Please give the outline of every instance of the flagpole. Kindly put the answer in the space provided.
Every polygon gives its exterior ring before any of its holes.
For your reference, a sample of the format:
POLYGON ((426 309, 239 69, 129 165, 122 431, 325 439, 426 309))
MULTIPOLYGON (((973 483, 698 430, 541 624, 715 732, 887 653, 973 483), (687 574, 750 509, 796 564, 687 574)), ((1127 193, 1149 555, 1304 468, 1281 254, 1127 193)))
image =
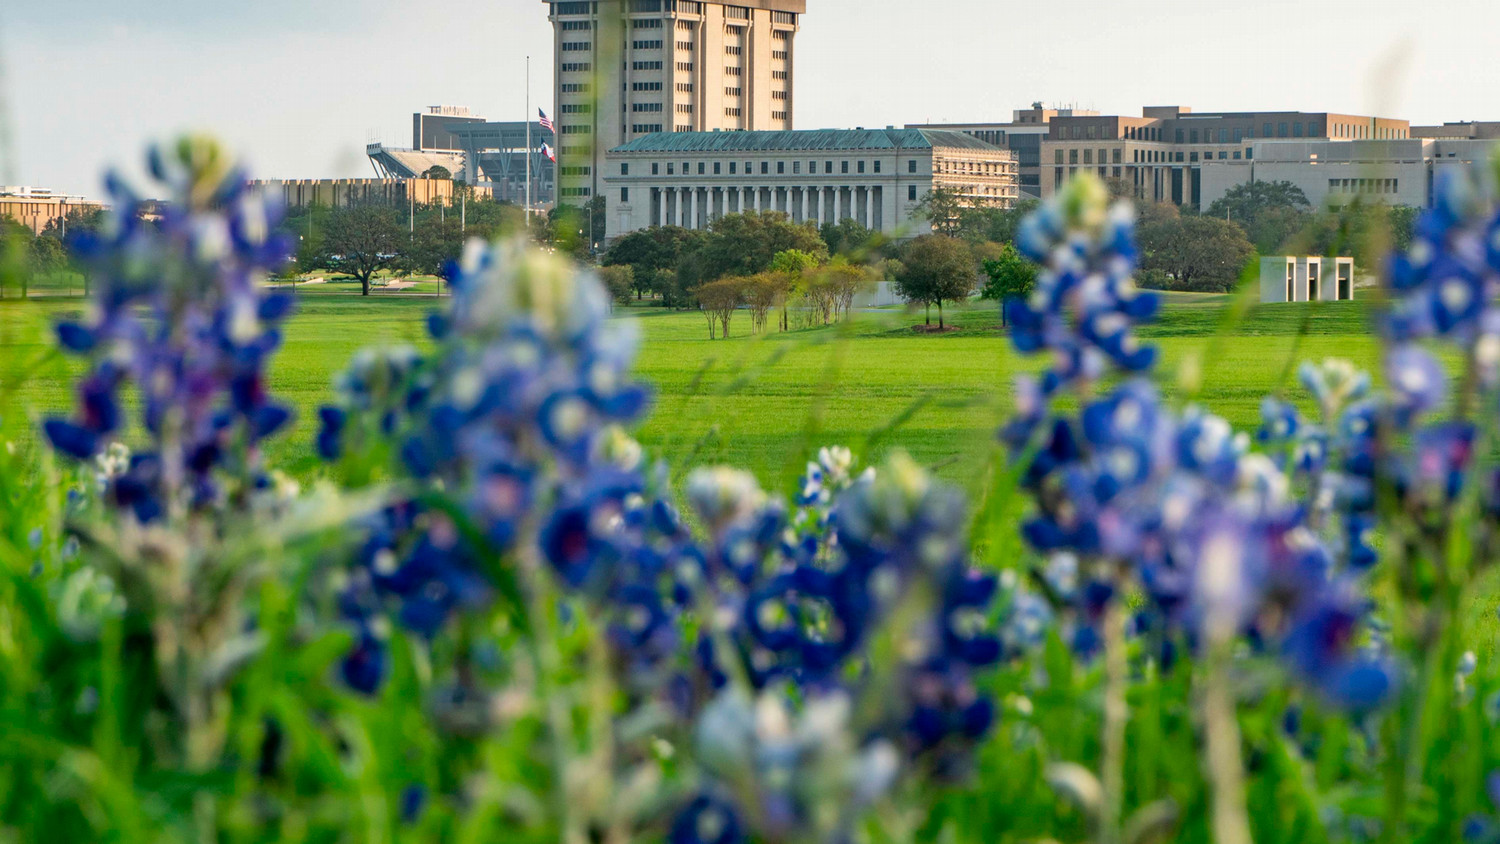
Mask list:
POLYGON ((525 113, 526 137, 526 177, 525 200, 525 218, 528 234, 530 230, 532 195, 532 143, 530 127, 531 121, 529 116, 530 110, 530 98, 529 73, 530 59, 529 54, 526 58, 526 109, 525 113))

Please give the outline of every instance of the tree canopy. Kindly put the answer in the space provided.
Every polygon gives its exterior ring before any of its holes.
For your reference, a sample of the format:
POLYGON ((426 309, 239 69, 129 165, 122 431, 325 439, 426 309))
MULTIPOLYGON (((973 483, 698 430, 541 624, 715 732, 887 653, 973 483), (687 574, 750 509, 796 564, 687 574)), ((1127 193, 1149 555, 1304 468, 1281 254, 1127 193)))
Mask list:
POLYGON ((1026 258, 1011 244, 1006 244, 997 258, 983 262, 983 268, 988 279, 981 291, 981 298, 997 301, 1000 305, 1002 324, 1006 323, 1005 308, 1007 302, 1017 299, 1023 299, 1031 294, 1041 268, 1026 258))
POLYGON ((358 205, 335 209, 326 222, 323 240, 323 254, 319 257, 318 264, 331 270, 349 274, 360 281, 363 295, 369 296, 372 277, 381 270, 392 266, 401 258, 403 248, 408 246, 408 233, 403 230, 399 213, 393 208, 380 205, 358 205))
POLYGON ((907 247, 903 256, 901 273, 896 280, 896 290, 907 302, 924 305, 929 310, 927 322, 930 326, 930 306, 936 304, 939 311, 939 327, 944 328, 943 302, 966 299, 973 291, 976 279, 974 260, 968 247, 961 240, 941 235, 926 235, 915 239, 907 247))
POLYGON ((1254 254, 1254 249, 1239 226, 1231 222, 1211 217, 1182 216, 1175 219, 1168 218, 1145 224, 1139 228, 1138 238, 1143 258, 1142 265, 1145 270, 1159 270, 1170 275, 1174 280, 1173 287, 1180 290, 1221 292, 1233 289, 1243 270, 1254 254))

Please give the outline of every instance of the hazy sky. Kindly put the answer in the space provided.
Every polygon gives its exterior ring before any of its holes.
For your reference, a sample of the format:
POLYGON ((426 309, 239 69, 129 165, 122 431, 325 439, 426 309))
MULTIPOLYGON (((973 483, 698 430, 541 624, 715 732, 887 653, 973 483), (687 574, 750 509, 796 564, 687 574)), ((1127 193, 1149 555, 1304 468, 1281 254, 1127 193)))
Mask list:
MULTIPOLYGON (((533 54, 533 103, 545 106, 551 87, 551 33, 539 0, 7 0, 0 7, 0 181, 96 195, 103 166, 136 162, 144 141, 187 129, 212 130, 247 155, 258 176, 292 178, 372 175, 363 147, 371 139, 409 146, 411 113, 431 104, 468 105, 491 120, 523 118, 525 55, 533 54)), ((872 126, 943 120, 999 121, 1036 99, 1135 115, 1143 104, 1184 104, 1200 110, 1301 109, 1387 114, 1420 122, 1500 118, 1500 3, 1495 0, 1111 0, 810 0, 798 46, 796 124, 801 128, 872 126)))

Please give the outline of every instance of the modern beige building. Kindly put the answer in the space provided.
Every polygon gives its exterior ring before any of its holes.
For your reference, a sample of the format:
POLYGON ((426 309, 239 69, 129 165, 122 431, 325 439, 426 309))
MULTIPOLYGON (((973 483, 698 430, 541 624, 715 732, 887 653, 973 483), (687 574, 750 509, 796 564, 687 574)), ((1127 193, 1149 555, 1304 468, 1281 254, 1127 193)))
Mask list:
POLYGON ((727 130, 788 130, 793 129, 795 41, 807 0, 546 0, 555 34, 555 113, 550 115, 558 128, 559 202, 582 204, 601 191, 605 156, 611 149, 652 133, 727 130))
POLYGON ((938 187, 958 192, 964 204, 1009 207, 1018 197, 1016 154, 960 132, 890 128, 883 130, 841 130, 656 133, 637 138, 609 152, 605 182, 608 239, 644 228, 671 225, 700 230, 726 214, 778 210, 797 222, 834 223, 850 218, 893 237, 910 237, 930 231, 930 225, 915 214, 922 200, 938 187))
MULTIPOLYGON (((299 208, 315 205, 335 207, 369 204, 389 205, 404 208, 411 204, 453 206, 458 200, 454 182, 447 179, 420 179, 359 179, 255 180, 250 182, 251 188, 279 201, 287 208, 299 208)), ((494 193, 487 187, 470 188, 470 199, 492 199, 494 193)))
POLYGON ((1103 178, 1124 180, 1143 199, 1204 209, 1202 171, 1207 163, 1251 160, 1258 140, 1354 141, 1361 140, 1398 140, 1410 137, 1410 124, 1403 120, 1332 113, 1278 112, 1230 112, 1196 113, 1186 107, 1145 107, 1142 117, 1098 116, 1055 117, 1049 121, 1049 136, 1041 143, 1042 197, 1049 197, 1078 172, 1092 172, 1103 178))
POLYGON ((46 189, 30 187, 10 187, 0 186, 0 218, 8 218, 38 234, 55 222, 66 220, 67 215, 75 211, 105 208, 102 203, 81 197, 56 194, 46 189))

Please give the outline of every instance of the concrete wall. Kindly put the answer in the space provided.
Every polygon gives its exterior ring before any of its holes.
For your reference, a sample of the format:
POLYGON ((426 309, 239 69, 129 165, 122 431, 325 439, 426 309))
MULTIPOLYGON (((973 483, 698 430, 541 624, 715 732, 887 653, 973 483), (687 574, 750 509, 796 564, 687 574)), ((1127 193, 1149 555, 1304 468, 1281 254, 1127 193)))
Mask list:
POLYGON ((1261 302, 1268 303, 1353 300, 1354 296, 1354 266, 1352 258, 1344 257, 1333 258, 1288 256, 1270 256, 1261 258, 1261 302))

